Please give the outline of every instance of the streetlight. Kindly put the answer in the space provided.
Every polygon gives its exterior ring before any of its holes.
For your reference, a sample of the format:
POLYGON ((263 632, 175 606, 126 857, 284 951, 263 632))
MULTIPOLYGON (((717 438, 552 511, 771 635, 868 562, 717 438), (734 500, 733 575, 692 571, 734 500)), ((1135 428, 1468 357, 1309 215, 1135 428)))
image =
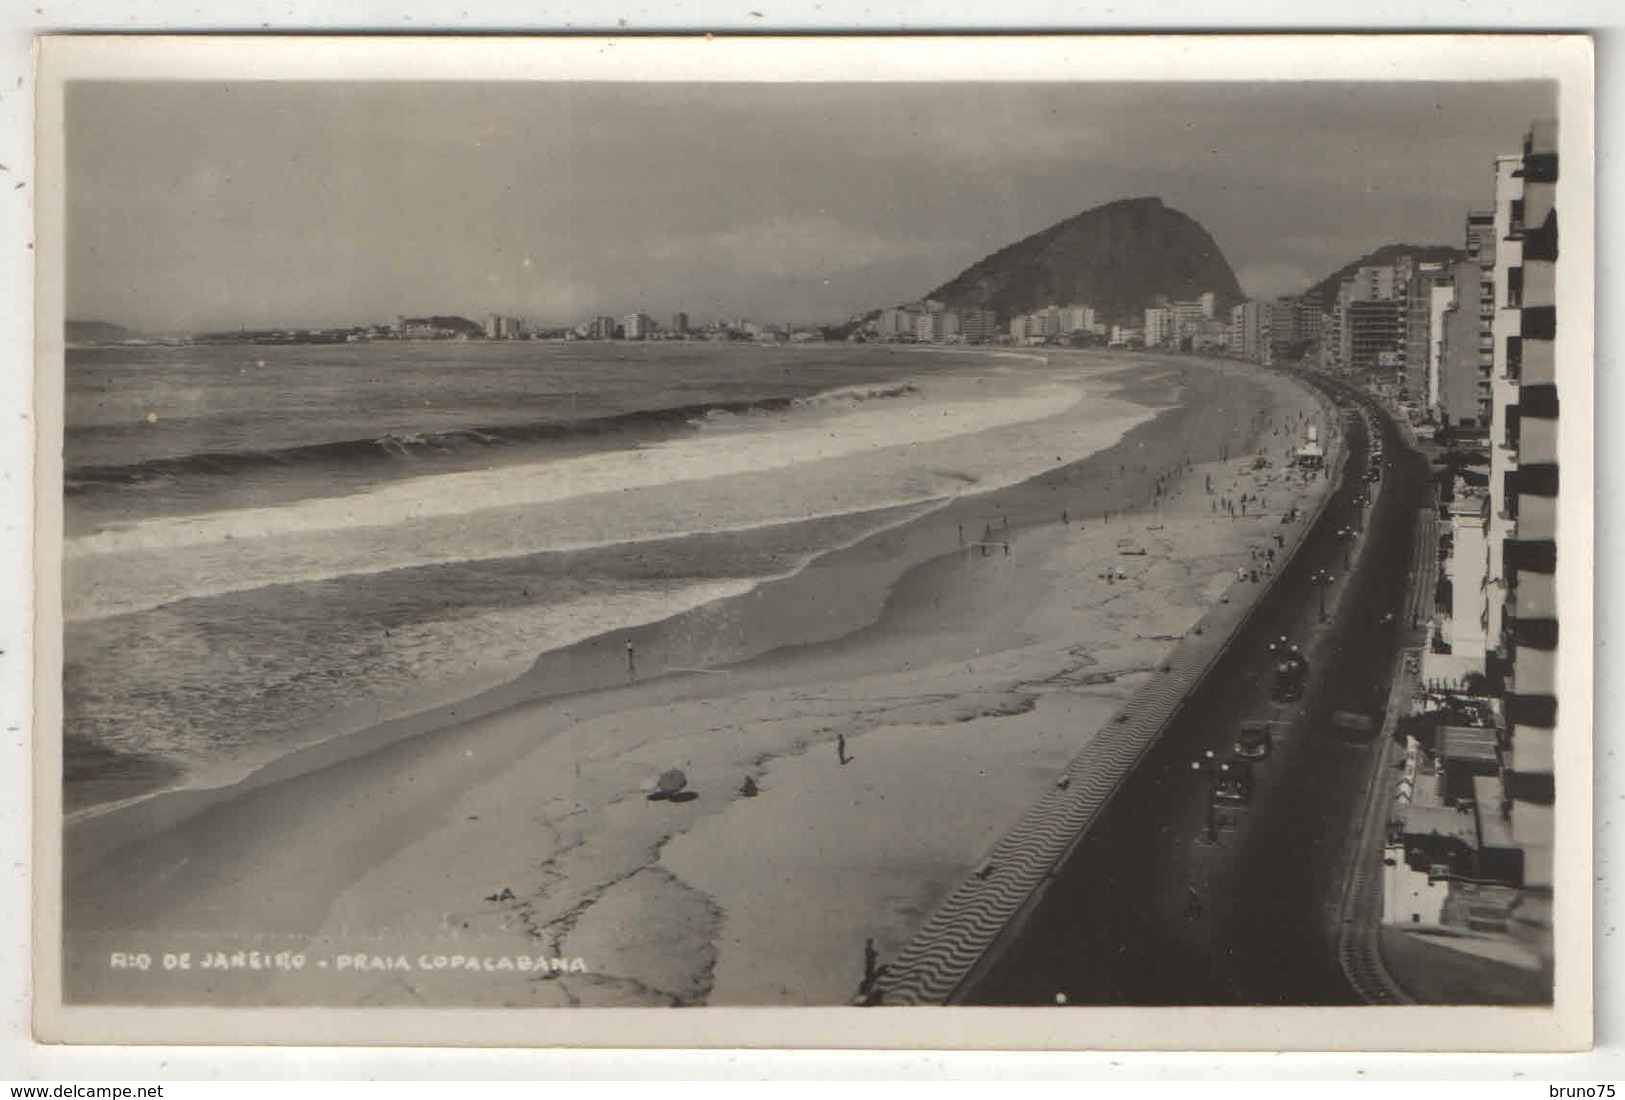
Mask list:
POLYGON ((1342 527, 1337 532, 1337 537, 1345 543, 1345 558, 1344 567, 1346 572, 1351 568, 1353 547, 1357 533, 1352 527, 1342 527))
POLYGON ((1204 828, 1200 839, 1203 843, 1212 844, 1217 843, 1217 823, 1214 805, 1214 800, 1217 778, 1216 755, 1213 750, 1207 750, 1202 757, 1192 761, 1190 766, 1193 773, 1207 776, 1209 781, 1204 793, 1205 813, 1204 828))
POLYGON ((1326 620, 1326 588, 1335 582, 1331 573, 1323 569, 1317 569, 1312 573, 1310 580, 1319 590, 1319 619, 1323 624, 1326 620))

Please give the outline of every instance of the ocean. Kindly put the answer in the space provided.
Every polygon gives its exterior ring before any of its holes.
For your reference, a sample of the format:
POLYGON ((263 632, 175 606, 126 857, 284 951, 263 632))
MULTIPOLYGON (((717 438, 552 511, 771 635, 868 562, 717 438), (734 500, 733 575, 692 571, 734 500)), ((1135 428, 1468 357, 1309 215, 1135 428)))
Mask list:
POLYGON ((1155 410, 1114 395, 1125 360, 1071 355, 1052 365, 1033 354, 847 346, 384 342, 342 345, 75 348, 66 354, 64 764, 69 811, 167 787, 226 783, 287 752, 488 688, 522 673, 541 653, 730 597, 957 497, 1013 484, 1111 445, 1155 410))

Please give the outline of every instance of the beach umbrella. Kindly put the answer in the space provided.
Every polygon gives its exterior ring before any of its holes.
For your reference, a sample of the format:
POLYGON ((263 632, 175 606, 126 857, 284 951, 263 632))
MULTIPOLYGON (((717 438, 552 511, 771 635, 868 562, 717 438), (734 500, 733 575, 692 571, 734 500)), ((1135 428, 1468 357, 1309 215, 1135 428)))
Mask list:
POLYGON ((679 792, 687 786, 688 779, 685 773, 679 769, 671 769, 662 773, 657 782, 657 789, 662 793, 669 795, 679 792))

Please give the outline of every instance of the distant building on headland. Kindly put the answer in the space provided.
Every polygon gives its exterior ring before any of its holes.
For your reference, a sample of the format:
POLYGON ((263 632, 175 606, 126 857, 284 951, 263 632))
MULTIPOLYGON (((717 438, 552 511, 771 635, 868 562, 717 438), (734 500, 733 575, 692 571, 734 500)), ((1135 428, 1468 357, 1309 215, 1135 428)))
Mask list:
POLYGON ((959 333, 965 343, 978 344, 995 342, 1000 334, 997 316, 992 310, 970 307, 959 311, 959 333))
POLYGON ((1269 362, 1271 349, 1270 338, 1273 311, 1270 303, 1250 300, 1232 307, 1224 348, 1233 356, 1257 362, 1269 362))
POLYGON ((487 316, 485 334, 488 339, 497 340, 509 340, 524 339, 528 334, 527 327, 521 318, 493 313, 487 316))
POLYGON ((482 325, 467 318, 451 315, 436 315, 425 317, 397 317, 396 333, 398 338, 413 340, 469 339, 486 336, 482 325))
POLYGON ((1168 302, 1143 310, 1144 345, 1149 348, 1154 347, 1200 350, 1221 346, 1226 342, 1224 323, 1216 323, 1216 293, 1206 292, 1194 299, 1168 302))
POLYGON ((1144 347, 1160 347, 1172 342, 1175 330, 1175 320, 1173 310, 1168 307, 1152 307, 1143 311, 1143 329, 1144 347))
POLYGON ((1096 309, 1086 304, 1051 305, 1039 310, 1010 318, 1008 329, 1011 340, 1016 343, 1037 344, 1053 342, 1074 343, 1084 340, 1092 341, 1104 339, 1107 334, 1105 326, 1096 322, 1096 309))

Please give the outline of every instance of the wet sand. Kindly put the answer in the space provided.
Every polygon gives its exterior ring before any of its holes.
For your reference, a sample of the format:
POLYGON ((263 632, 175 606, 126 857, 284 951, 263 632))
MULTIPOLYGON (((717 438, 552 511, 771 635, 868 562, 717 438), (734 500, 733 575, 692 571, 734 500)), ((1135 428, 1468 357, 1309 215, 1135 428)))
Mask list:
MULTIPOLYGON (((902 944, 1223 589, 1269 539, 1271 519, 1233 519, 1213 504, 1257 483, 1237 470, 1261 446, 1278 471, 1303 416, 1330 423, 1316 399, 1289 379, 1235 365, 1174 360, 1185 399, 1108 450, 1018 486, 958 502, 825 558, 793 577, 631 634, 647 679, 627 683, 622 634, 549 655, 513 684, 283 760, 233 788, 164 796, 77 823, 67 834, 68 999, 147 1003, 581 1005, 845 1003, 858 989, 868 939, 882 960, 902 944), (112 950, 226 954, 222 967, 140 971, 109 966, 112 950), (232 951, 302 951, 301 970, 236 966, 232 951), (686 800, 649 800, 652 778, 674 766, 687 774, 686 800)), ((1271 480, 1261 489, 1271 515, 1320 491, 1271 480)), ((1146 398, 1167 390, 1167 380, 1143 385, 1146 398)))

